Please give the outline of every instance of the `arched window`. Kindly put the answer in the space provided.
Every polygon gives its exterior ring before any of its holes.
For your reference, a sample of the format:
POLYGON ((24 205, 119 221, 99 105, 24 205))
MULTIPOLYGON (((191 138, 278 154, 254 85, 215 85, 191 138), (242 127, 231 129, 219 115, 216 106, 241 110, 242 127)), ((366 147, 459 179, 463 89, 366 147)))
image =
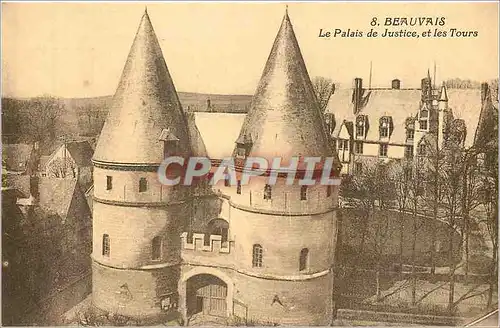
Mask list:
POLYGON ((103 234, 102 245, 102 255, 108 257, 110 256, 110 239, 108 234, 103 234))
POLYGON ((256 244, 254 245, 253 246, 253 253, 252 266, 255 267, 262 267, 263 249, 261 245, 257 244, 256 244))
POLYGON ((299 271, 302 271, 307 269, 308 267, 309 258, 308 253, 309 255, 309 251, 307 248, 303 248, 300 253, 299 264, 299 271))
POLYGON ((152 260, 161 260, 162 250, 162 238, 161 236, 157 236, 153 238, 152 243, 152 260))

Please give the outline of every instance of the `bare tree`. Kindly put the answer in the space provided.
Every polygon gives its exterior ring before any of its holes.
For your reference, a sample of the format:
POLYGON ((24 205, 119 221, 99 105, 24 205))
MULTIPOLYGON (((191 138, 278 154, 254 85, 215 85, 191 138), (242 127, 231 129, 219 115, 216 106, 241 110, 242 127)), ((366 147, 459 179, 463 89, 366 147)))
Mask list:
POLYGON ((83 119, 83 125, 82 129, 87 131, 86 134, 91 135, 98 135, 104 123, 104 116, 102 111, 100 107, 91 103, 89 103, 78 107, 78 111, 83 119))
POLYGON ((64 111, 64 104, 59 99, 49 96, 42 96, 31 99, 27 104, 26 111, 23 116, 23 123, 26 130, 32 136, 33 141, 50 142, 55 139, 57 121, 64 111))
POLYGON ((323 77, 318 76, 318 77, 313 78, 312 82, 314 90, 322 112, 326 110, 330 97, 334 93, 335 89, 335 85, 331 79, 323 77))
POLYGON ((61 158, 57 158, 48 165, 47 171, 47 175, 58 178, 77 178, 77 168, 74 162, 68 158, 65 159, 61 158))
POLYGON ((403 254, 405 221, 404 218, 404 214, 408 208, 410 186, 412 170, 412 160, 403 159, 402 160, 393 162, 391 169, 391 178, 394 182, 395 198, 398 209, 401 214, 400 216, 399 229, 399 267, 401 273, 402 271, 404 259, 403 254))

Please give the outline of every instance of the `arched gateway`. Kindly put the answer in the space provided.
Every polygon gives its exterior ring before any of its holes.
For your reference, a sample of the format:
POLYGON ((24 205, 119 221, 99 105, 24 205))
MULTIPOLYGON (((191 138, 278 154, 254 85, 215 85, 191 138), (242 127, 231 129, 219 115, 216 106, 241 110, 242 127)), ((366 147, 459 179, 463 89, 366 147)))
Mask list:
POLYGON ((233 284, 229 276, 218 270, 212 268, 200 267, 196 267, 184 274, 179 283, 179 294, 180 300, 179 304, 182 316, 185 322, 194 315, 201 315, 217 317, 228 317, 232 314, 233 302, 233 284))

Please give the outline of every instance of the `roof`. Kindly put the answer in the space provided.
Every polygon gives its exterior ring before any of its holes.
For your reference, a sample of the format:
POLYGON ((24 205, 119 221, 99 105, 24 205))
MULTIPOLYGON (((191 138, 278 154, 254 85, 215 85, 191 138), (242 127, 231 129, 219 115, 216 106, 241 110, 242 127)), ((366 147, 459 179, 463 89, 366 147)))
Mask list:
POLYGON ((94 151, 89 142, 87 141, 78 141, 76 142, 70 142, 66 144, 66 147, 71 156, 74 160, 77 166, 81 167, 85 167, 92 166, 92 162, 91 162, 94 151))
POLYGON ((482 105, 480 115, 479 114, 477 129, 474 136, 474 144, 480 147, 492 142, 494 146, 498 144, 498 108, 495 107, 492 101, 491 92, 490 88, 488 84, 483 84, 482 86, 484 94, 482 96, 482 105))
MULTIPOLYGON (((367 115, 370 125, 366 139, 370 141, 379 141, 378 121, 383 116, 391 116, 393 121, 394 129, 389 141, 392 143, 402 144, 406 144, 406 135, 405 122, 406 118, 411 116, 415 117, 418 112, 421 98, 421 90, 417 89, 372 89, 365 92, 370 93, 366 104, 358 113, 367 115)), ((466 145, 471 145, 473 141, 474 135, 478 121, 478 116, 481 106, 480 90, 472 89, 447 89, 448 107, 452 110, 455 119, 464 119, 466 123, 467 127, 466 145)), ((355 122, 355 116, 353 112, 352 95, 352 89, 337 89, 330 99, 327 109, 328 112, 334 113, 337 124, 334 131, 334 137, 340 127, 340 123, 344 120, 355 122)))
POLYGON ((75 197, 75 193, 81 193, 80 188, 77 187, 77 179, 55 178, 42 177, 39 181, 39 206, 45 211, 52 214, 57 214, 62 218, 67 218, 72 202, 75 197))
POLYGON ((160 164, 163 159, 163 144, 159 139, 162 130, 168 128, 179 140, 178 150, 184 155, 189 155, 191 151, 189 136, 185 114, 182 109, 172 80, 148 14, 145 12, 142 18, 127 59, 119 85, 113 98, 111 107, 97 144, 94 156, 96 162, 148 165, 160 164))
POLYGON ((2 144, 2 159, 5 166, 8 171, 21 172, 26 171, 28 163, 34 150, 33 145, 29 144, 2 144))
MULTIPOLYGON (((327 133, 325 123, 306 68, 288 13, 285 13, 282 23, 275 40, 253 99, 251 105, 240 132, 239 137, 250 136, 253 145, 248 156, 264 157, 268 159, 278 156, 289 158, 295 156, 307 156, 330 157, 335 153, 331 146, 330 139, 327 133)), ((232 138, 233 143, 239 138, 232 138)))
POLYGON ((27 198, 30 196, 31 192, 31 180, 29 175, 21 175, 7 174, 2 177, 4 185, 7 187, 18 190, 19 193, 22 198, 27 198))
POLYGON ((194 114, 196 126, 198 130, 208 157, 212 159, 221 159, 225 157, 231 157, 242 125, 245 118, 246 114, 225 113, 218 113, 198 112, 194 114))

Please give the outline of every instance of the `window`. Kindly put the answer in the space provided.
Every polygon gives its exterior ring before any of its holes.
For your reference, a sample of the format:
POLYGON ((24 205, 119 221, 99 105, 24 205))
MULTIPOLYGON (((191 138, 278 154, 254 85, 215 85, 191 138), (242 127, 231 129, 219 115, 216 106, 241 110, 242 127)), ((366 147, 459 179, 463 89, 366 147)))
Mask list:
POLYGON ((224 180, 224 185, 225 187, 229 187, 230 185, 230 177, 228 177, 226 176, 224 180))
POLYGON ((110 242, 109 235, 107 234, 103 234, 102 245, 102 255, 108 257, 110 256, 110 242))
POLYGON ((341 150, 343 149, 343 140, 340 139, 337 141, 338 145, 338 149, 341 150))
POLYGON ((389 131, 388 132, 388 127, 383 127, 385 126, 381 127, 380 132, 380 137, 388 137, 389 131))
POLYGON ((357 125, 356 128, 356 136, 361 137, 364 135, 364 129, 363 125, 357 125))
POLYGON ((407 129, 406 132, 406 138, 409 140, 413 140, 414 138, 414 129, 407 129))
POLYGON ((153 238, 152 243, 152 260, 161 260, 162 250, 162 237, 158 236, 157 236, 153 238))
POLYGON ((383 157, 387 157, 388 145, 386 144, 380 144, 379 147, 379 156, 383 157))
POLYGON ((422 110, 420 116, 422 118, 427 118, 428 116, 428 110, 422 110))
POLYGON ((332 190, 331 185, 328 185, 327 188, 327 192, 326 190, 327 197, 330 197, 331 195, 332 190))
POLYGON ((301 192, 300 199, 302 200, 306 200, 307 198, 307 186, 301 186, 301 192))
POLYGON ((344 149, 347 150, 349 149, 349 140, 344 140, 344 149))
POLYGON ((418 147, 418 155, 423 156, 427 155, 426 154, 426 144, 424 143, 420 143, 418 147))
POLYGON ((355 147, 354 152, 357 154, 363 154, 363 142, 359 141, 356 141, 355 143, 355 147))
POLYGON ((241 147, 238 147, 237 150, 237 157, 244 157, 246 156, 246 152, 245 148, 241 147))
POLYGON ((254 246, 253 244, 253 249, 252 266, 255 267, 262 267, 263 249, 261 245, 257 244, 255 244, 254 246))
POLYGON ((413 156, 413 146, 406 146, 405 149, 405 158, 412 158, 413 156))
POLYGON ((302 271, 307 269, 308 267, 308 262, 309 258, 308 253, 309 255, 309 251, 307 248, 303 248, 300 253, 299 264, 299 271, 302 271))
POLYGON ((419 121, 420 127, 420 129, 423 130, 427 130, 427 122, 428 124, 427 120, 421 120, 419 121))
POLYGON ((237 194, 241 194, 241 180, 237 180, 237 194))
POLYGON ((145 192, 147 189, 147 179, 143 177, 141 179, 140 177, 139 184, 139 192, 145 192))
POLYGON ((272 195, 272 193, 271 186, 268 184, 266 184, 264 188, 264 199, 266 200, 270 200, 272 195))
POLYGON ((111 190, 112 188, 112 176, 106 176, 106 190, 111 190))
POLYGON ((354 170, 356 174, 361 174, 362 172, 362 163, 358 163, 360 162, 354 164, 354 170))

